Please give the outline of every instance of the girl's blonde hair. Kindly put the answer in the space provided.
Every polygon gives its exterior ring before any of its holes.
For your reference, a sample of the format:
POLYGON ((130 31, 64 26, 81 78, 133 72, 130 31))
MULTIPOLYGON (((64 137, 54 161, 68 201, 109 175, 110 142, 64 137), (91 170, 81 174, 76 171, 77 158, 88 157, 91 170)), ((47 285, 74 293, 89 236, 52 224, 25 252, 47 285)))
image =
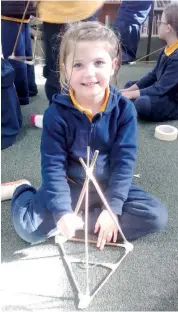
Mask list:
POLYGON ((75 48, 77 43, 83 41, 89 41, 93 42, 98 41, 106 43, 108 47, 108 51, 112 59, 117 58, 118 61, 117 64, 114 75, 115 80, 117 81, 117 76, 121 63, 121 58, 122 58, 120 41, 119 37, 111 29, 100 23, 96 21, 90 21, 86 22, 79 22, 69 25, 69 27, 64 34, 61 43, 60 48, 59 61, 60 79, 61 89, 65 90, 69 90, 69 85, 66 78, 65 69, 66 59, 70 52, 73 51, 75 55, 75 48))
POLYGON ((176 33, 176 34, 178 38, 178 2, 173 2, 166 6, 166 7, 163 12, 164 12, 167 24, 171 25, 171 26, 176 33))

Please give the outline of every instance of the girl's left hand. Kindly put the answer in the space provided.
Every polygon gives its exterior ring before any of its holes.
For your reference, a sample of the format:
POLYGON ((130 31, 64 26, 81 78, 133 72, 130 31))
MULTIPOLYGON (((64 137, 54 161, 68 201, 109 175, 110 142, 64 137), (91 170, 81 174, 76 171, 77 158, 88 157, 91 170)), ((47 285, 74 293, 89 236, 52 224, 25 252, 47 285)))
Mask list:
MULTIPOLYGON (((113 237, 113 242, 116 242, 117 240, 118 233, 118 229, 115 223, 107 210, 103 210, 100 214, 95 225, 95 228, 94 233, 95 233, 99 232, 98 237, 97 243, 97 247, 101 249, 99 250, 103 250, 106 243, 106 242, 110 242, 112 239, 113 237)), ((117 215, 113 213, 114 217, 118 223, 118 217, 117 215)))
POLYGON ((121 90, 121 94, 125 97, 129 99, 134 100, 138 98, 139 96, 140 98, 140 90, 136 90, 132 91, 130 89, 130 91, 126 89, 122 91, 121 90))

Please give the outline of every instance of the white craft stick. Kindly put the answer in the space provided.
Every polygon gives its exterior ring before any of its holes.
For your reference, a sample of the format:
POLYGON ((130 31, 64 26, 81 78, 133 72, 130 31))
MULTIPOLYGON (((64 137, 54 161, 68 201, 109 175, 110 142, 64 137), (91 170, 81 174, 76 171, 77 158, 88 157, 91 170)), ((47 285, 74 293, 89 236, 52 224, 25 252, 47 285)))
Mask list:
MULTIPOLYGON (((88 296, 89 296, 90 293, 89 288, 89 266, 88 261, 89 263, 88 245, 88 206, 89 188, 89 179, 87 179, 87 174, 86 177, 87 181, 86 185, 85 200, 85 254, 86 272, 86 288, 85 295, 88 296)), ((87 168, 89 168, 90 156, 90 148, 91 147, 87 146, 87 168)))
MULTIPOLYGON (((87 182, 89 179, 89 177, 86 177, 83 187, 78 200, 75 210, 74 209, 75 214, 78 214, 78 212, 80 208, 82 202, 85 194, 87 182)), ((98 156, 99 152, 97 149, 94 154, 93 158, 90 165, 90 170, 92 171, 94 168, 95 163, 98 156)))
POLYGON ((115 216, 114 216, 112 211, 104 195, 101 190, 99 185, 94 176, 92 170, 91 172, 90 168, 88 169, 85 163, 81 157, 80 159, 79 159, 87 174, 89 178, 90 178, 94 185, 104 205, 108 211, 110 215, 118 229, 125 243, 125 241, 127 241, 124 234, 123 233, 118 222, 117 220, 116 222, 115 216))
MULTIPOLYGON (((83 309, 87 308, 91 301, 96 295, 99 291, 104 285, 110 277, 116 270, 128 253, 133 250, 133 245, 127 241, 117 221, 114 216, 112 211, 107 202, 93 174, 94 165, 99 152, 96 150, 90 166, 89 165, 89 161, 90 149, 88 146, 87 151, 87 166, 82 158, 79 159, 84 168, 86 172, 86 177, 78 202, 75 211, 76 215, 79 210, 84 196, 86 194, 85 201, 85 244, 85 260, 77 259, 66 255, 63 245, 64 242, 58 241, 56 236, 56 241, 60 246, 63 253, 63 257, 68 268, 71 274, 71 276, 76 287, 78 294, 79 303, 78 306, 79 309, 83 309), (120 233, 122 237, 124 242, 121 244, 108 243, 108 245, 112 245, 120 247, 124 247, 125 251, 124 255, 120 257, 117 263, 109 263, 89 262, 88 255, 88 243, 94 243, 94 241, 88 240, 88 200, 89 192, 88 185, 90 179, 92 181, 103 203, 108 210, 120 233), (111 271, 106 277, 98 286, 92 294, 90 294, 89 289, 89 278, 88 274, 89 264, 92 264, 105 267, 110 269, 111 271), (80 288, 78 286, 72 267, 71 263, 85 263, 86 271, 86 286, 85 293, 81 292, 80 288)), ((76 241, 84 241, 81 239, 72 238, 71 240, 76 241)))

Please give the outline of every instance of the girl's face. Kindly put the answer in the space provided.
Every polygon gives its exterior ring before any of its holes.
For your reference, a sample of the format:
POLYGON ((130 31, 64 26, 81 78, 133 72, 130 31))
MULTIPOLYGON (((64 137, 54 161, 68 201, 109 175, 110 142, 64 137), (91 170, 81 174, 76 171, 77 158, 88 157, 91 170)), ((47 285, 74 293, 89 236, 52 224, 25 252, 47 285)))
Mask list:
POLYGON ((77 96, 81 98, 95 100, 99 96, 104 95, 106 89, 109 85, 110 79, 114 72, 115 68, 117 64, 116 59, 112 60, 110 55, 107 50, 105 42, 83 42, 85 41, 76 43, 75 51, 73 51, 67 56, 66 63, 66 77, 68 81, 70 86, 74 91, 77 96))

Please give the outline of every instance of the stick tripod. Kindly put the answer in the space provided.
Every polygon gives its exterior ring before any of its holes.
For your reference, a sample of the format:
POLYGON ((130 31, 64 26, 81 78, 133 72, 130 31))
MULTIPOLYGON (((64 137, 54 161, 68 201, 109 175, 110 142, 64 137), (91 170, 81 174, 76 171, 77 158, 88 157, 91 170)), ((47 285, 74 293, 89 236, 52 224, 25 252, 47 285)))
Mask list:
POLYGON ((86 178, 77 204, 75 210, 75 214, 79 214, 78 213, 85 195, 85 240, 77 239, 70 239, 73 241, 85 242, 85 261, 80 259, 75 258, 67 255, 64 248, 64 242, 68 240, 63 236, 56 234, 55 241, 59 246, 62 252, 63 258, 68 268, 76 288, 78 293, 78 298, 79 302, 78 307, 79 309, 83 309, 87 308, 91 301, 98 292, 104 285, 110 277, 116 270, 128 253, 133 250, 133 245, 127 241, 120 227, 118 222, 114 217, 114 215, 104 195, 103 194, 97 181, 93 174, 94 167, 99 153, 99 151, 95 150, 95 152, 92 160, 90 164, 90 147, 87 147, 87 163, 86 165, 82 158, 79 159, 86 173, 86 178), (116 263, 98 262, 90 262, 89 259, 88 247, 88 243, 94 243, 94 241, 88 240, 88 209, 89 187, 89 181, 91 180, 95 187, 105 207, 108 211, 110 215, 117 227, 121 237, 124 241, 121 243, 109 243, 105 245, 108 245, 117 247, 121 247, 125 249, 125 253, 120 257, 116 263), (103 281, 99 284, 97 289, 92 293, 90 293, 89 276, 89 265, 104 267, 110 269, 110 271, 103 281), (86 274, 86 284, 84 292, 81 292, 76 280, 74 273, 72 269, 72 263, 76 263, 85 264, 86 274))

